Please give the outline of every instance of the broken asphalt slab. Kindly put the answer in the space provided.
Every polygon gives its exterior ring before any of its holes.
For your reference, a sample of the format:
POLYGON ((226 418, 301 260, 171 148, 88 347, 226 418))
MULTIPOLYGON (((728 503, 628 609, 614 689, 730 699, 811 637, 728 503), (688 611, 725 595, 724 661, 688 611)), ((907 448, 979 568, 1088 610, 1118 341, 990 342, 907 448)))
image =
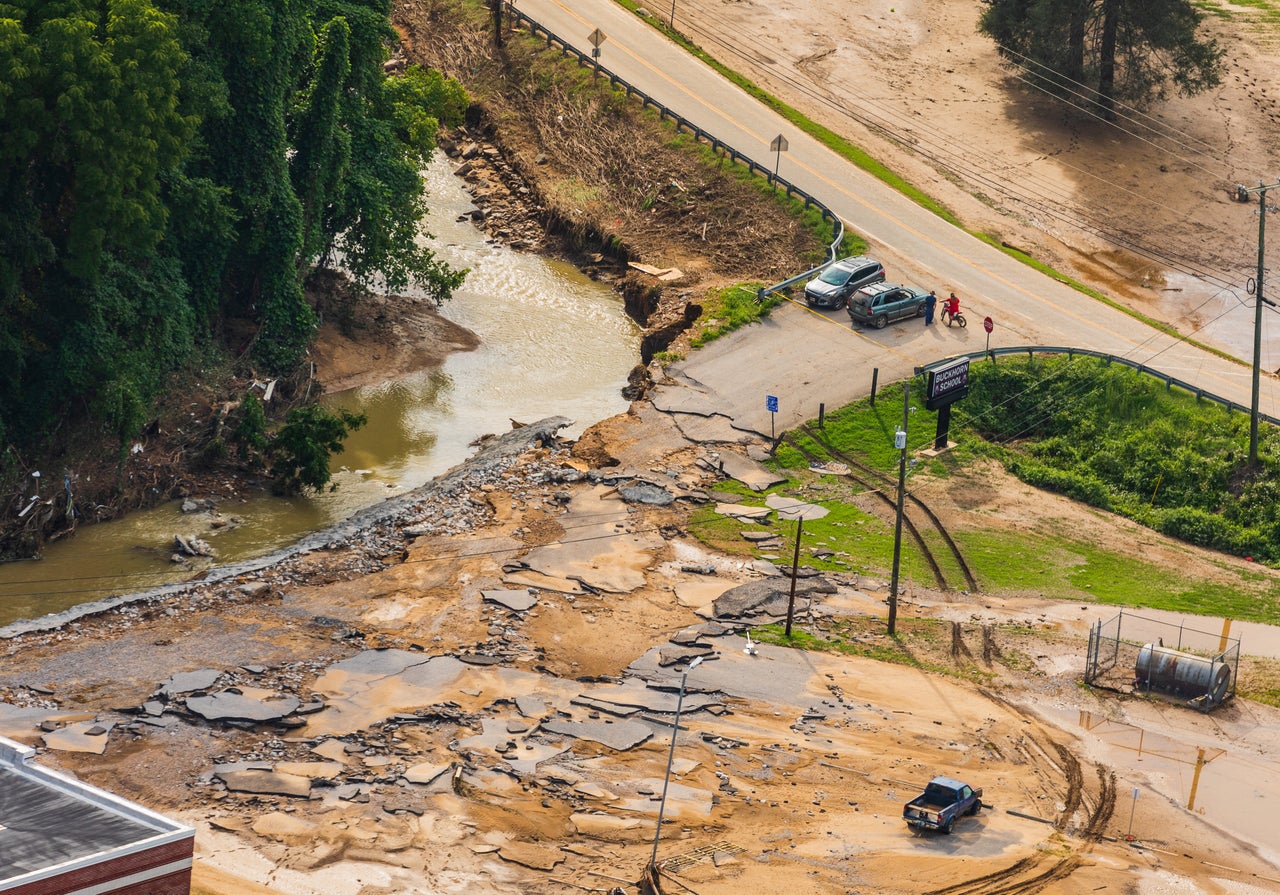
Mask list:
POLYGON ((508 732, 506 721, 487 717, 481 721, 483 733, 459 739, 454 747, 459 752, 489 752, 504 761, 519 775, 528 776, 536 773, 538 764, 568 751, 571 746, 568 742, 550 743, 532 740, 526 736, 514 737, 508 732))
POLYGON ((750 436, 733 427, 731 418, 718 413, 707 416, 696 414, 673 412, 671 416, 676 426, 683 436, 691 441, 701 444, 738 443, 750 436))
POLYGON ((715 510, 717 514, 731 517, 739 520, 761 522, 768 519, 772 512, 768 507, 763 507, 726 503, 717 503, 715 510))
POLYGON ((495 603, 513 611, 520 612, 526 611, 537 604, 537 597, 526 587, 518 590, 482 590, 481 595, 486 602, 495 603))
POLYGON ((549 871, 566 859, 560 850, 528 843, 516 842, 502 844, 496 851, 503 860, 538 870, 549 871))
POLYGON ((778 512, 780 518, 795 521, 809 521, 824 518, 829 512, 826 508, 793 498, 775 494, 771 494, 766 497, 766 505, 778 512))
POLYGON ((675 502, 675 495, 662 486, 645 482, 640 482, 618 488, 618 492, 624 501, 631 503, 640 503, 659 506, 667 506, 675 502))
MULTIPOLYGON (((672 692, 651 688, 642 680, 630 678, 622 683, 588 690, 580 694, 580 698, 599 703, 611 704, 658 713, 675 714, 679 694, 672 692)), ((686 712, 695 711, 709 705, 721 703, 720 699, 698 693, 686 693, 682 708, 686 712)), ((653 660, 656 668, 656 655, 660 647, 655 647, 650 651, 654 656, 653 660)))
MULTIPOLYGON (((791 581, 784 578, 771 578, 745 582, 723 592, 711 605, 714 618, 738 618, 751 615, 785 616, 790 598, 791 581)), ((814 577, 797 581, 795 589, 797 601, 808 601, 814 594, 836 594, 838 590, 836 586, 822 577, 814 577)))
POLYGON ((293 713, 302 703, 294 696, 279 696, 259 699, 242 693, 227 690, 205 696, 191 696, 186 699, 187 709, 209 721, 244 721, 258 723, 268 723, 278 721, 293 713))
POLYGON ((100 755, 105 753, 114 723, 100 723, 94 720, 85 720, 72 723, 41 735, 41 739, 47 748, 67 752, 80 752, 100 755))
POLYGON ((652 728, 640 722, 625 720, 612 721, 608 720, 594 721, 570 721, 556 718, 544 723, 541 728, 548 732, 599 743, 617 751, 627 751, 648 741, 653 735, 652 728))
POLYGON ((724 473, 745 485, 753 491, 764 491, 773 485, 784 483, 786 479, 757 462, 733 451, 723 451, 718 458, 718 466, 724 473))
POLYGON ((48 722, 63 724, 95 720, 94 712, 71 712, 56 708, 30 707, 20 707, 0 701, 0 736, 21 740, 29 736, 33 730, 48 722))
POLYGON ((407 769, 401 777, 411 784, 426 785, 431 783, 452 769, 455 765, 424 762, 413 766, 407 769))
MULTIPOLYGON (((721 704, 729 697, 761 702, 781 709, 802 710, 826 693, 826 680, 820 672, 828 663, 821 655, 758 643, 753 654, 744 653, 745 638, 733 636, 722 639, 718 644, 722 648, 717 661, 702 663, 689 672, 686 682, 685 709, 693 702, 702 701, 704 705, 721 704), (705 693, 721 694, 719 698, 707 697, 705 693)), ((661 647, 655 646, 631 663, 626 672, 650 682, 650 686, 670 688, 667 694, 674 706, 682 674, 659 666, 656 660, 661 647)))
POLYGON ((304 798, 309 797, 311 792, 311 781, 308 777, 262 769, 234 769, 220 770, 215 768, 214 777, 219 780, 231 791, 265 795, 280 795, 304 798))
POLYGON ((201 669, 192 671, 175 674, 161 684, 157 692, 162 695, 170 697, 186 693, 208 690, 214 686, 223 673, 218 669, 201 669))
POLYGON ((581 685, 499 665, 470 665, 452 656, 433 656, 422 652, 396 649, 368 650, 330 666, 314 683, 313 689, 329 701, 325 710, 309 716, 301 735, 308 737, 338 737, 364 730, 397 715, 413 713, 444 704, 456 707, 462 702, 465 711, 482 710, 500 699, 509 701, 535 693, 553 700, 568 700, 581 685))
POLYGON ((567 530, 575 532, 573 539, 535 548, 524 557, 524 563, 531 570, 554 579, 576 580, 592 590, 611 593, 629 593, 646 585, 645 570, 653 563, 655 554, 665 544, 660 536, 651 532, 629 532, 625 529, 631 517, 627 505, 608 487, 596 486, 587 492, 575 495, 558 521, 567 530))

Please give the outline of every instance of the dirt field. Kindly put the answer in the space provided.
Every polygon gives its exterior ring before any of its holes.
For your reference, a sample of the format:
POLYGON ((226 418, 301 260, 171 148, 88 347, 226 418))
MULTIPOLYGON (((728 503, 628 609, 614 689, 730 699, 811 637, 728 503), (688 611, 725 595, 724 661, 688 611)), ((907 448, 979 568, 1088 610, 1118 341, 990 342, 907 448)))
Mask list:
MULTIPOLYGON (((1247 359, 1252 349, 1252 309, 1242 285, 1256 272, 1257 242, 1256 198, 1252 208, 1231 200, 1233 186, 1274 182, 1280 161, 1280 34, 1259 9, 1213 3, 1208 8, 1230 10, 1227 17, 1208 16, 1205 26, 1227 51, 1222 87, 1193 98, 1176 96, 1145 111, 1125 112, 1114 125, 1082 113, 1072 113, 1021 83, 1016 72, 1003 68, 990 40, 975 30, 981 4, 972 0, 871 0, 857 4, 825 0, 680 0, 676 27, 709 52, 819 122, 844 135, 949 207, 972 229, 989 232, 1157 319, 1247 359)), ((1280 350, 1268 340, 1263 363, 1268 370, 1280 365, 1280 350)))
MULTIPOLYGON (((711 895, 784 889, 809 893, 1097 893, 1240 895, 1280 890, 1280 848, 1268 816, 1280 794, 1274 748, 1280 712, 1239 701, 1212 715, 1079 688, 1086 634, 1094 607, 912 587, 902 604, 903 644, 934 673, 864 658, 747 645, 741 630, 768 617, 736 616, 710 627, 716 600, 738 585, 781 584, 766 547, 746 557, 709 554, 687 530, 687 511, 716 492, 718 455, 762 445, 692 444, 644 403, 582 436, 574 453, 545 447, 428 499, 399 522, 245 580, 0 644, 0 733, 38 746, 41 720, 67 734, 39 759, 198 826, 197 891, 380 895, 390 893, 632 892, 650 856, 668 755, 675 755, 659 852, 666 891, 711 895), (912 834, 900 820, 901 803, 939 772, 982 786, 989 807, 945 836, 912 834), (291 697, 308 708, 263 726, 198 716, 191 698, 229 688, 267 704, 291 697), (220 673, 201 690, 157 693, 172 674, 203 669, 220 673), (668 507, 622 498, 625 487, 655 483, 677 498, 668 507), (691 671, 674 753, 668 753, 681 672, 700 653, 706 659, 691 671), (1194 810, 1187 810, 1197 749, 1208 750, 1194 810)), ((845 71, 846 36, 870 34, 901 53, 967 48, 971 81, 869 81, 886 67, 860 69, 860 92, 882 98, 894 92, 952 109, 970 96, 1000 97, 999 72, 968 30, 973 3, 775 4, 680 2, 681 16, 719 16, 728 35, 752 22, 761 40, 806 51, 777 69, 845 71)), ((1223 560, 1012 482, 995 469, 976 469, 935 506, 947 527, 1001 522, 1018 531, 1092 531, 1100 544, 1210 575, 1223 560)), ((837 623, 869 649, 885 646, 885 582, 838 574, 801 602, 800 630, 818 634, 837 623)), ((1019 241, 1043 238, 953 190, 947 179, 918 169, 956 207, 1019 241)), ((357 381, 376 372, 359 349, 322 355, 324 376, 357 381)), ((1027 133, 993 115, 982 131, 988 143, 1006 139, 1013 160, 1027 133)), ((1063 259, 1083 265, 1107 252, 1094 244, 1075 253, 1058 243, 1063 259)), ((958 120, 939 125, 956 138, 979 139, 958 120)), ((877 146, 905 167, 917 164, 888 142, 877 146)), ((396 316, 403 332, 428 326, 396 316)))

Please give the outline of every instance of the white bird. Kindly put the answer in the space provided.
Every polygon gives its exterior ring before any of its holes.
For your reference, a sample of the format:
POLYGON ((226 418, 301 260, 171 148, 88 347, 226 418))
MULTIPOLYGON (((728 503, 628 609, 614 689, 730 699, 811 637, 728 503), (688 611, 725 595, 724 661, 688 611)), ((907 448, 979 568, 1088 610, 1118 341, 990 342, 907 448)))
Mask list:
POLYGON ((744 653, 748 655, 757 655, 757 644, 751 640, 749 629, 747 630, 746 635, 747 640, 746 645, 743 650, 744 653))

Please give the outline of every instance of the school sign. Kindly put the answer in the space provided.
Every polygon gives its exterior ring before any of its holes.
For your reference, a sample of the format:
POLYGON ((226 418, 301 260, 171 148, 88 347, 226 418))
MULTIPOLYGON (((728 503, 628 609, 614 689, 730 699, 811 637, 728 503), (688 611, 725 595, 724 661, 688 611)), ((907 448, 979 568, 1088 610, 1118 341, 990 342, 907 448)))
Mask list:
POLYGON ((930 410, 937 410, 967 396, 969 389, 969 358, 962 357, 925 370, 926 378, 926 407, 930 410))

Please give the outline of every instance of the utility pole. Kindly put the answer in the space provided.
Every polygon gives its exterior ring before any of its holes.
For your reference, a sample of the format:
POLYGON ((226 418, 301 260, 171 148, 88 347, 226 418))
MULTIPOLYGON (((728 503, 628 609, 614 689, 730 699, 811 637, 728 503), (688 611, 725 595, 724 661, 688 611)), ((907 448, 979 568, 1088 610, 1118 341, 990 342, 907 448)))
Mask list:
POLYGON ((910 379, 904 381, 902 428, 895 433, 895 445, 900 452, 894 545, 889 600, 888 634, 893 637, 896 632, 897 602, 900 564, 907 451, 907 435, 909 411, 910 379))
POLYGON ((1260 182, 1258 187, 1250 189, 1237 185, 1236 196, 1241 201, 1246 201, 1251 194, 1257 194, 1259 199, 1259 220, 1257 266, 1254 294, 1255 300, 1255 320, 1252 377, 1250 433, 1248 466, 1252 469, 1256 469, 1258 461, 1257 453, 1258 449, 1262 314, 1263 303, 1272 304, 1264 298, 1264 270, 1265 216, 1268 210, 1266 195, 1269 190, 1280 188, 1280 182, 1267 185, 1260 182))

